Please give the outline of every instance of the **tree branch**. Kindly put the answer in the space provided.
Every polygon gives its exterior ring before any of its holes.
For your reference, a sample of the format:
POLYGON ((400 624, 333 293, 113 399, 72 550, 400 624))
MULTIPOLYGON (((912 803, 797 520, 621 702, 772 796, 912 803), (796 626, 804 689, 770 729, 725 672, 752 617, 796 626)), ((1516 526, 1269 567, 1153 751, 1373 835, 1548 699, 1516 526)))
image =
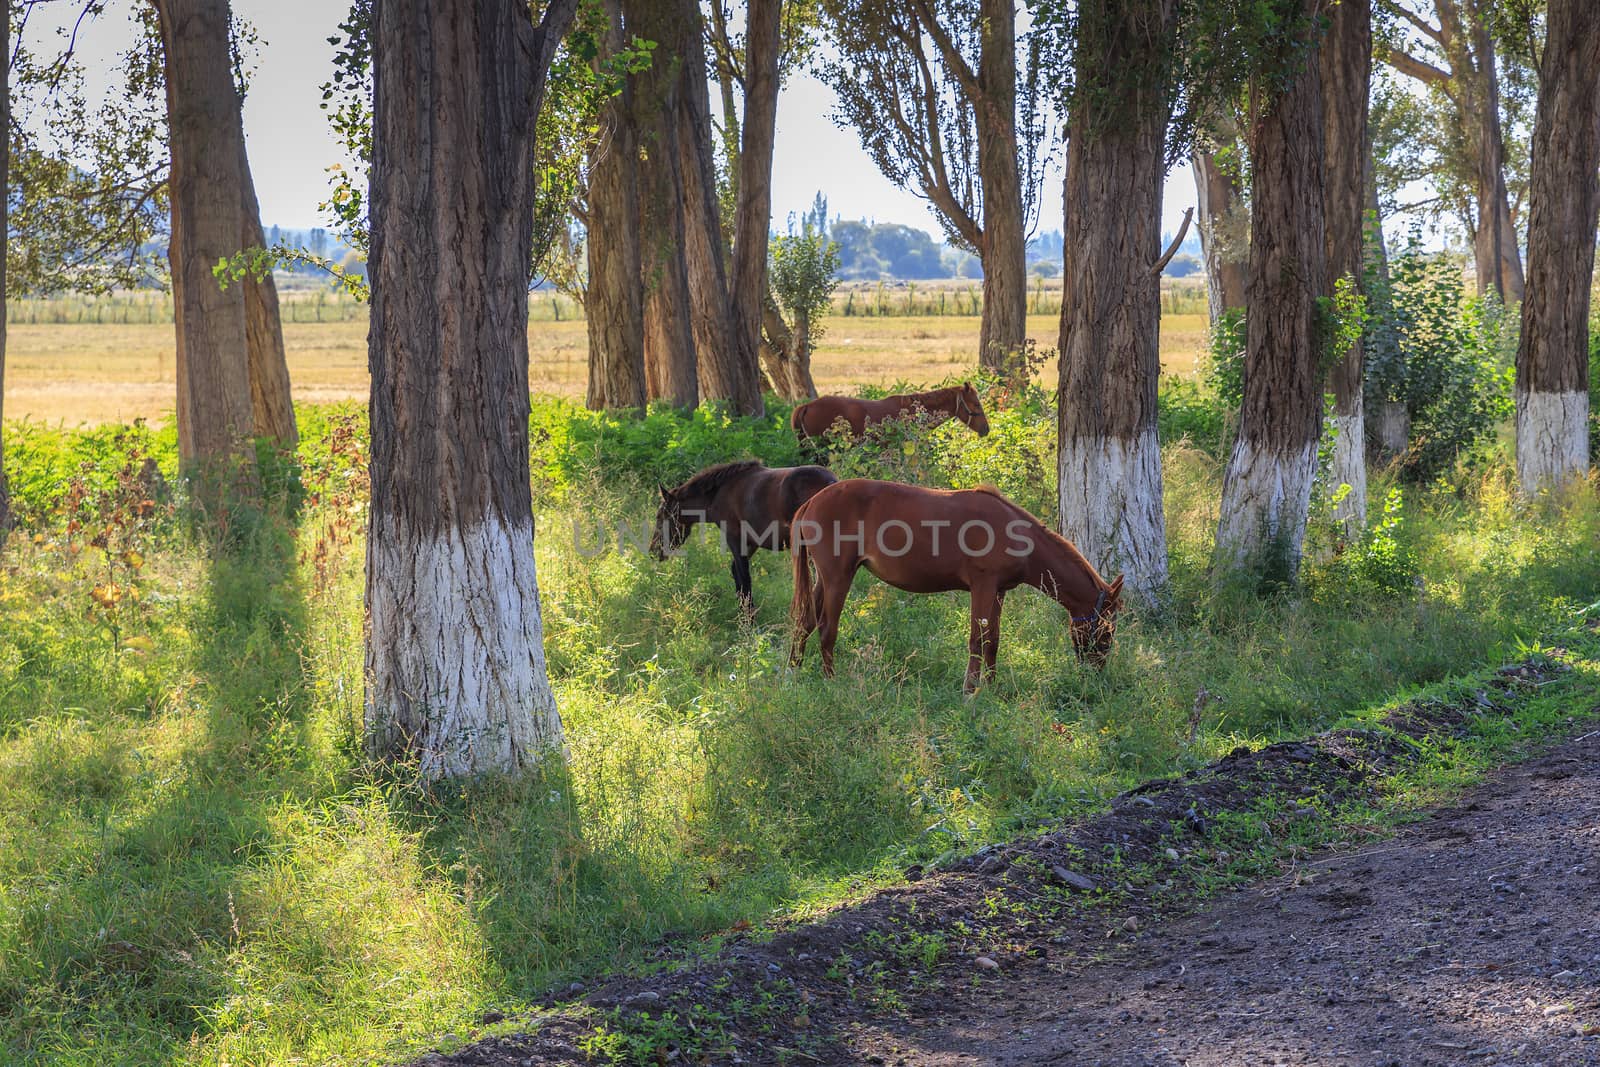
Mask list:
POLYGON ((1394 0, 1379 0, 1380 5, 1386 10, 1408 22, 1425 36, 1442 45, 1444 41, 1444 35, 1441 29, 1432 25, 1394 0))
POLYGON ((984 95, 978 78, 945 29, 940 24, 928 0, 912 0, 912 5, 918 16, 918 21, 925 24, 946 64, 969 99, 976 105, 984 95))
POLYGON ((1194 208, 1188 208, 1178 232, 1164 253, 1150 268, 1150 274, 1159 277, 1172 259, 1185 239, 1194 214, 1194 208))
POLYGON ((1399 49, 1390 49, 1385 56, 1387 64, 1399 72, 1429 84, 1449 84, 1452 79, 1449 73, 1433 65, 1420 60, 1399 49))

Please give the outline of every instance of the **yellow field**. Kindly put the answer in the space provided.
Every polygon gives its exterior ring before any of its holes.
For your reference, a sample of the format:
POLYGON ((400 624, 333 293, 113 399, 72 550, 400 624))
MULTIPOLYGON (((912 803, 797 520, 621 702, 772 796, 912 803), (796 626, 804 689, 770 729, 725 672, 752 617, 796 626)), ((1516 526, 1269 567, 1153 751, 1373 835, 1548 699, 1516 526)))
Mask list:
MULTIPOLYGON (((173 328, 170 324, 10 325, 8 335, 4 412, 6 417, 72 425, 147 418, 158 423, 172 412, 175 394, 173 328)), ((834 317, 813 360, 818 388, 836 390, 863 383, 886 384, 901 380, 921 383, 937 381, 975 363, 978 331, 977 317, 834 317)), ((284 328, 295 398, 309 402, 365 397, 368 389, 366 323, 289 323, 284 328)), ((546 322, 530 324, 531 388, 536 393, 581 395, 586 371, 586 341, 583 322, 546 322)), ((1205 342, 1205 314, 1172 314, 1163 318, 1161 344, 1163 369, 1173 373, 1190 373, 1205 342)), ((1046 314, 1029 318, 1029 331, 1043 349, 1056 346, 1059 317, 1046 314)), ((1043 380, 1054 381, 1054 361, 1043 369, 1043 380)))

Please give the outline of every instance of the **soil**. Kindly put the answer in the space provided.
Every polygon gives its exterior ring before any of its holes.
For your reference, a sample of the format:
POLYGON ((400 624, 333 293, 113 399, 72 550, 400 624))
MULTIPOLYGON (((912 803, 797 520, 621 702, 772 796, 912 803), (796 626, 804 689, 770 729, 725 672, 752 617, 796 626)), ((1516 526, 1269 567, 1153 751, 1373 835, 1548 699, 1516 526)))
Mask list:
POLYGON ((741 934, 703 958, 681 956, 655 976, 615 978, 524 1020, 528 1030, 418 1060, 417 1067, 492 1067, 593 1062, 597 1026, 641 1063, 982 1064, 1600 1064, 1600 730, 1572 738, 1500 773, 1450 807, 1362 849, 1314 855, 1287 845, 1288 870, 1194 907, 1196 885, 1226 862, 1218 850, 1247 848, 1232 813, 1254 812, 1253 827, 1286 842, 1306 837, 1332 809, 1362 802, 1386 776, 1403 771, 1425 744, 1447 743, 1480 716, 1497 715, 1565 669, 1555 660, 1505 667, 1491 683, 1452 702, 1429 700, 1403 706, 1379 726, 1237 752, 1206 768, 1124 793, 1100 816, 1040 837, 980 851, 940 871, 908 870, 909 883, 758 940, 741 934))

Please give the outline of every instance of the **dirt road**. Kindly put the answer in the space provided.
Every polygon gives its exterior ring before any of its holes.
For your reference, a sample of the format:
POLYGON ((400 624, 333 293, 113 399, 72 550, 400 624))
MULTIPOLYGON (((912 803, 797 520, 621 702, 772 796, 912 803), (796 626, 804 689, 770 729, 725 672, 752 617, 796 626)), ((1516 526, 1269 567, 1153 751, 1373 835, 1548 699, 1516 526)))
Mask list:
MULTIPOLYGON (((817 920, 789 922, 765 938, 737 933, 719 950, 699 954, 663 947, 664 970, 563 990, 543 1013, 504 1022, 515 1031, 417 1061, 418 1067, 525 1067, 596 1062, 778 1064, 1342 1065, 1600 1064, 1600 735, 1591 718, 1567 717, 1572 737, 1496 774, 1456 803, 1360 850, 1318 854, 1302 850, 1331 811, 1357 811, 1435 745, 1449 745, 1560 681, 1569 668, 1547 658, 1498 669, 1483 685, 1403 704, 1377 723, 1231 754, 1204 768, 1129 790, 1099 815, 1040 836, 989 847, 935 871, 907 870, 908 883, 870 894, 817 920), (1295 856, 1281 874, 1222 894, 1196 909, 1196 890, 1226 861, 1220 850, 1255 848, 1264 834, 1274 856, 1295 856)), ((1593 690, 1563 689, 1575 712, 1592 704, 1593 690)))
POLYGON ((1152 928, 1100 964, 1025 965, 956 999, 932 1018, 863 1026, 846 1042, 848 1062, 926 1064, 1314 1064, 1319 1065, 1600 1064, 1600 737, 1597 732, 1507 771, 1453 807, 1372 848, 1305 862, 1283 878, 1229 895, 1197 914, 1152 928))

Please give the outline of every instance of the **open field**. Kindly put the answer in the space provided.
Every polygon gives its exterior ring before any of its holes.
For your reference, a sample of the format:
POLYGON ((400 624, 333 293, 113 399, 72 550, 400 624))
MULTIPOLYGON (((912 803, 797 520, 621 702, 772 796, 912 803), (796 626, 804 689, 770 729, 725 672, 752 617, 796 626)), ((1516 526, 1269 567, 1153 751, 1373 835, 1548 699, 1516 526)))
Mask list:
MULTIPOLYGON (((173 408, 175 391, 173 327, 168 323, 13 324, 9 327, 4 410, 7 418, 73 426, 145 418, 160 423, 173 408)), ((975 316, 832 316, 814 361, 815 378, 822 389, 897 382, 934 383, 974 363, 980 321, 975 316)), ((368 388, 365 320, 339 322, 285 322, 284 329, 296 402, 306 403, 365 398, 368 388)), ((530 325, 531 387, 535 393, 581 396, 586 370, 586 336, 583 322, 536 321, 530 325)), ((1168 373, 1190 374, 1205 343, 1205 314, 1166 314, 1162 324, 1162 362, 1168 373)), ((1043 349, 1055 347, 1059 326, 1056 314, 1030 316, 1029 331, 1043 349)), ((1055 365, 1052 360, 1043 367, 1043 380, 1054 381, 1055 365)))

